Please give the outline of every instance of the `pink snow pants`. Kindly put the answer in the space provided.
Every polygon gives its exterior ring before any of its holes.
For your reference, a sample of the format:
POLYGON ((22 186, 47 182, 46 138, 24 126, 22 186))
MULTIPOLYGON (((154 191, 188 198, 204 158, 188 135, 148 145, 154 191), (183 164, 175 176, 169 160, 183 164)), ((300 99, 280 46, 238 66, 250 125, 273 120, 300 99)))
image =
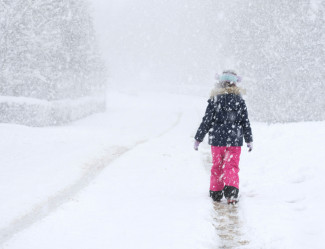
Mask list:
POLYGON ((237 147, 233 146, 231 147, 227 147, 211 146, 212 156, 213 165, 211 169, 210 190, 215 191, 219 191, 223 190, 224 186, 231 186, 235 187, 239 190, 239 175, 238 177, 239 169, 239 163, 241 151, 241 147, 237 147))

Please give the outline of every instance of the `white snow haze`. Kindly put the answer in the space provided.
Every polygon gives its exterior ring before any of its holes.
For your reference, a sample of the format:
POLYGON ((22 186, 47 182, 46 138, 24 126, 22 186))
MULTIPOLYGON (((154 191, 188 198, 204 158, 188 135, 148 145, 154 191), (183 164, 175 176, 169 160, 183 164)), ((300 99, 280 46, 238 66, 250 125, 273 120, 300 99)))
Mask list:
POLYGON ((325 41, 324 37, 325 13, 325 1, 317 0, 276 1, 266 0, 0 0, 0 249, 210 249, 214 248, 245 249, 323 249, 325 232, 324 196, 325 154, 325 41), (224 70, 235 70, 242 79, 237 86, 243 88, 253 135, 254 147, 251 153, 243 144, 240 161, 239 203, 229 206, 225 199, 215 203, 209 196, 210 173, 212 164, 211 149, 206 137, 196 152, 193 148, 194 137, 204 115, 211 92, 217 82, 216 76, 224 70))
POLYGON ((108 67, 110 83, 115 86, 129 86, 133 88, 158 89, 174 87, 179 90, 186 91, 190 89, 199 90, 203 88, 207 91, 213 82, 217 64, 216 57, 216 45, 214 41, 214 34, 209 32, 212 27, 206 24, 217 17, 213 15, 213 1, 207 1, 203 4, 196 1, 176 1, 142 0, 132 1, 124 0, 120 1, 116 0, 111 1, 95 0, 93 5, 96 13, 95 23, 99 30, 100 43, 104 53, 108 67))

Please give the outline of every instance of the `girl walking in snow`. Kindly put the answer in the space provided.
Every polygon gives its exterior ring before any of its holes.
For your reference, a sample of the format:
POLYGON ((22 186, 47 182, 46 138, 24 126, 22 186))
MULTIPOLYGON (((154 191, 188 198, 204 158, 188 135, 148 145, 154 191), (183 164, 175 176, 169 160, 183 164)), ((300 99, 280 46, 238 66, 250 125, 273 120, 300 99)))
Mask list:
POLYGON ((225 71, 219 77, 219 81, 216 86, 212 91, 205 114, 195 136, 194 150, 198 150, 199 145, 203 140, 207 132, 209 132, 209 143, 211 146, 213 166, 211 170, 210 187, 210 196, 215 201, 221 201, 223 194, 229 203, 234 203, 238 202, 239 184, 239 163, 241 151, 241 147, 243 144, 243 137, 250 152, 253 147, 252 133, 248 116, 246 104, 241 95, 243 91, 236 86, 240 81, 240 77, 233 71, 225 71))

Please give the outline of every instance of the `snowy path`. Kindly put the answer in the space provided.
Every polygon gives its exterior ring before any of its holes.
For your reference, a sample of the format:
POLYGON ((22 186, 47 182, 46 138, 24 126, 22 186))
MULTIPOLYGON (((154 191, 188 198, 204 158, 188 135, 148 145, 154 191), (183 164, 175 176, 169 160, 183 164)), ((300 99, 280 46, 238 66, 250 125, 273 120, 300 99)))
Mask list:
MULTIPOLYGON (((214 223, 214 227, 219 240, 218 247, 220 249, 252 248, 253 247, 250 242, 250 238, 247 233, 248 233, 246 225, 243 220, 242 213, 240 209, 240 205, 234 206, 227 204, 225 198, 221 203, 217 202, 213 203, 214 207, 214 212, 212 216, 214 223)), ((209 146, 203 145, 201 149, 203 152, 204 164, 208 174, 210 174, 211 167, 212 163, 212 159, 209 146)))
POLYGON ((245 239, 245 235, 243 231, 245 231, 243 223, 239 212, 238 207, 230 206, 225 203, 214 203, 215 215, 214 219, 216 220, 215 228, 220 241, 218 248, 230 249, 241 248, 251 248, 250 241, 245 239))
POLYGON ((0 229, 0 245, 4 243, 11 238, 17 233, 29 227, 38 221, 42 219, 47 216, 53 212, 63 204, 69 201, 78 193, 83 189, 88 186, 91 181, 107 166, 113 161, 117 158, 121 156, 129 150, 129 149, 121 147, 120 148, 112 148, 112 152, 107 155, 107 156, 89 163, 86 165, 86 169, 84 173, 77 181, 72 184, 61 190, 53 196, 48 197, 48 199, 42 203, 36 205, 27 213, 11 222, 7 227, 0 229))
MULTIPOLYGON (((191 149, 193 128, 188 124, 198 122, 192 119, 190 110, 185 110, 181 113, 179 108, 173 108, 174 115, 169 115, 168 119, 176 117, 169 128, 161 130, 157 135, 129 150, 103 170, 101 174, 92 183, 69 202, 59 207, 47 216, 20 233, 4 244, 2 248, 57 248, 72 248, 78 246, 78 248, 205 248, 210 248, 217 243, 211 219, 211 203, 206 194, 207 175, 202 166, 199 154, 191 149)), ((174 103, 181 97, 175 97, 174 103)), ((183 101, 187 101, 185 96, 183 101)))
POLYGON ((48 213, 49 206, 56 206, 52 203, 63 202, 69 196, 86 186, 91 179, 103 168, 105 164, 113 160, 120 153, 130 149, 154 136, 158 136, 163 130, 169 129, 178 118, 176 114, 171 114, 169 119, 163 118, 157 111, 164 112, 164 108, 153 104, 151 98, 141 99, 133 94, 124 94, 113 92, 108 95, 108 113, 95 115, 67 126, 42 128, 36 128, 6 124, 1 124, 0 134, 3 141, 0 145, 1 154, 0 161, 1 166, 0 179, 1 184, 0 193, 0 202, 7 205, 0 205, 0 236, 2 241, 15 231, 19 230, 32 222, 39 213, 48 213), (149 122, 147 118, 143 113, 144 108, 152 118, 149 122), (132 106, 127 105, 127 101, 134 102, 132 106), (147 122, 145 132, 142 125, 147 122), (120 114, 129 113, 126 115, 120 114))
MULTIPOLYGON (((47 216, 54 211, 63 204, 69 201, 77 194, 83 189, 100 174, 102 170, 115 160, 127 152, 133 149, 140 144, 148 142, 148 140, 143 140, 145 141, 137 142, 135 146, 130 148, 122 147, 116 147, 111 148, 110 152, 106 156, 88 163, 85 166, 85 170, 83 174, 77 181, 63 189, 55 195, 50 197, 44 202, 36 205, 31 211, 27 213, 15 220, 8 226, 4 228, 0 229, 0 245, 4 243, 12 237, 17 233, 27 228, 36 222, 42 219, 47 216)), ((158 135, 157 137, 161 137, 170 131, 177 126, 180 120, 181 116, 180 113, 177 117, 177 119, 173 125, 158 135)))
MULTIPOLYGON (((324 201, 315 202, 324 186, 321 176, 325 174, 323 164, 325 158, 323 142, 325 138, 324 122, 270 125, 253 123, 255 150, 250 154, 243 148, 240 165, 240 190, 241 200, 237 208, 222 204, 213 204, 208 196, 210 149, 207 144, 202 144, 198 153, 192 149, 193 136, 205 107, 205 101, 195 97, 165 94, 152 97, 148 94, 118 94, 109 106, 108 117, 96 116, 88 120, 78 122, 68 129, 74 129, 75 134, 63 142, 69 144, 76 140, 79 146, 75 156, 85 154, 81 171, 72 170, 60 164, 66 157, 55 159, 51 167, 57 165, 58 173, 54 170, 48 171, 46 181, 51 181, 51 176, 55 176, 54 183, 62 183, 62 188, 46 188, 40 198, 35 192, 35 182, 23 182, 29 194, 33 208, 22 207, 20 211, 15 203, 23 203, 24 199, 18 200, 19 195, 1 195, 2 203, 6 201, 16 208, 12 213, 3 207, 3 216, 18 217, 11 223, 6 222, 0 229, 1 249, 54 249, 149 248, 201 248, 262 249, 285 248, 310 248, 321 249, 322 245, 324 217, 324 201), (67 175, 63 182, 59 177, 63 172, 67 175), (86 142, 90 149, 82 149, 86 142), (47 193, 47 198, 42 197, 47 193)), ((20 175, 10 167, 1 175, 20 175)), ((58 134, 65 135, 65 128, 55 129, 55 139, 58 134)), ((24 176, 33 177, 35 170, 24 170, 24 176)), ((52 130, 31 130, 51 135, 52 130)), ((27 148, 40 145, 32 140, 27 148)), ((13 164, 14 168, 22 169, 21 164, 13 164)), ((37 158, 27 166, 32 168, 37 158)), ((17 132, 22 128, 9 127, 17 132)), ((74 147, 64 147, 71 152, 74 147)), ((5 189, 10 190, 10 180, 5 189)), ((57 140, 52 140, 52 149, 57 140)), ((46 171, 42 172, 42 177, 46 177, 46 171)), ((23 157, 24 163, 29 158, 23 157)), ((7 178, 2 177, 3 184, 7 178)), ((50 157, 49 151, 45 156, 50 157)))

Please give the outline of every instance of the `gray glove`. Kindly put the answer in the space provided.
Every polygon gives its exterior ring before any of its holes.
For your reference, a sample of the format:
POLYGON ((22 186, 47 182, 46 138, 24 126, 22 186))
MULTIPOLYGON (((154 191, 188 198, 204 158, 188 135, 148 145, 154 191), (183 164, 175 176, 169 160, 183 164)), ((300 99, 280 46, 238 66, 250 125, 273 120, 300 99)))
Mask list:
POLYGON ((251 152, 253 149, 253 142, 249 142, 251 143, 247 143, 248 151, 249 152, 251 152))
POLYGON ((198 150, 198 148, 200 144, 200 142, 196 140, 195 139, 194 145, 194 149, 197 150, 198 150))

